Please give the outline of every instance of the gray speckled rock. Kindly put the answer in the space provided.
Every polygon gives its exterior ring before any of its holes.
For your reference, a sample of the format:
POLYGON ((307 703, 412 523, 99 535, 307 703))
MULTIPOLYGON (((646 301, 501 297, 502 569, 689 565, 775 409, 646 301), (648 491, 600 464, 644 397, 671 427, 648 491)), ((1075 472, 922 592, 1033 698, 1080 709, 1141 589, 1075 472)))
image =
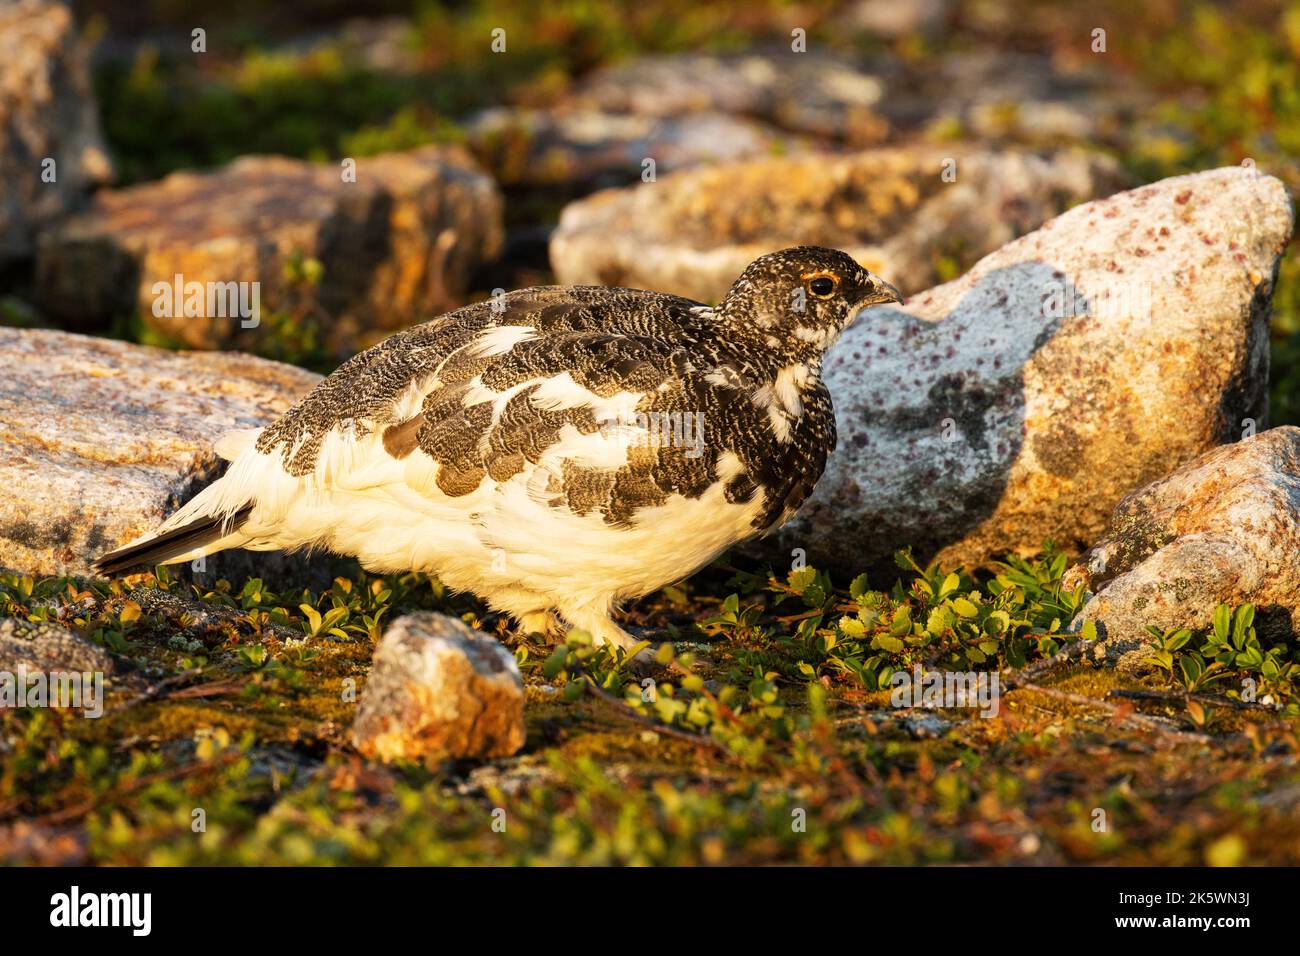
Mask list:
POLYGON ((84 673, 112 673, 113 660, 104 649, 56 624, 28 622, 10 618, 0 618, 0 671, 15 673, 21 666, 31 672, 72 671, 84 673))
POLYGON ((32 574, 89 574, 91 559, 152 529, 180 503, 215 475, 219 461, 211 446, 225 431, 264 424, 313 387, 320 377, 297 368, 236 353, 175 353, 116 341, 50 331, 0 328, 0 566, 32 574))
POLYGON ((453 618, 429 611, 400 617, 389 626, 376 650, 352 729, 352 741, 361 753, 384 760, 425 760, 435 762, 455 758, 485 758, 507 756, 522 748, 526 735, 523 717, 524 690, 521 676, 513 656, 499 642, 453 618))
POLYGON ((112 171, 103 143, 85 56, 71 12, 64 4, 42 0, 22 0, 0 4, 0 183, 0 263, 32 255, 36 230, 80 204, 86 191, 111 179, 112 171), (47 158, 54 161, 52 183, 43 177, 47 158))
POLYGON ((706 301, 719 301, 739 273, 757 256, 800 243, 841 248, 906 292, 921 290, 938 281, 940 265, 967 265, 1074 204, 1127 185, 1113 162, 1099 156, 1069 150, 1047 156, 927 146, 873 150, 841 156, 802 155, 723 164, 662 177, 656 182, 596 194, 568 205, 551 240, 550 259, 560 283, 622 285, 675 293, 706 301), (955 181, 944 181, 945 161, 955 160, 955 181))
POLYGON ((1209 627, 1216 604, 1255 603, 1257 629, 1292 638, 1300 631, 1300 427, 1278 427, 1206 453, 1166 477, 1127 496, 1115 510, 1104 538, 1067 575, 1071 586, 1081 580, 1093 594, 1076 621, 1097 621, 1099 640, 1093 653, 1129 669, 1145 657, 1146 625, 1209 627))
POLYGON ((872 308, 847 332, 827 356, 824 377, 835 403, 839 442, 819 486, 802 511, 777 537, 784 553, 801 546, 815 562, 850 571, 885 565, 893 549, 914 544, 918 558, 972 566, 1009 550, 1031 551, 1049 537, 1068 547, 1085 547, 1097 539, 1120 498, 1202 453, 1263 423, 1266 412, 1269 319, 1276 269, 1292 228, 1292 203, 1279 180, 1241 168, 1226 168, 1166 180, 1075 208, 981 260, 966 276, 909 299, 905 307, 872 308))

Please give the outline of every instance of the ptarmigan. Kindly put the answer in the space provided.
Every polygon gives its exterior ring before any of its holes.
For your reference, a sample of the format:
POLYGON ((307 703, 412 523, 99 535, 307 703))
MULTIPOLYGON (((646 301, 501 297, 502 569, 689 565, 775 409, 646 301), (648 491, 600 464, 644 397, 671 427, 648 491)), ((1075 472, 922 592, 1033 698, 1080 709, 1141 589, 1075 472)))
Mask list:
POLYGON ((426 570, 454 589, 472 592, 531 632, 559 635, 562 621, 590 632, 596 641, 628 647, 634 640, 610 618, 617 604, 686 577, 735 544, 778 527, 811 493, 835 444, 834 410, 819 373, 824 352, 864 306, 901 301, 898 291, 837 250, 798 246, 760 257, 747 267, 716 308, 660 292, 600 287, 539 287, 503 294, 393 335, 343 364, 282 417, 264 429, 233 432, 215 450, 230 461, 227 472, 164 522, 157 531, 99 559, 99 570, 114 574, 136 565, 184 561, 232 547, 263 550, 319 547, 354 556, 375 572, 426 570))

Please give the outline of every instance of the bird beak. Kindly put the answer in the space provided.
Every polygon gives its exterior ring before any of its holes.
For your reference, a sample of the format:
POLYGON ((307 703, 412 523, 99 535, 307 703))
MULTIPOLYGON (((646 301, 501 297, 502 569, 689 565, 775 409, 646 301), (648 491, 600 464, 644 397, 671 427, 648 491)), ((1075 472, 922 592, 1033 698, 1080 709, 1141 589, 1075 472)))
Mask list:
POLYGON ((899 290, 891 284, 875 276, 876 292, 867 296, 862 305, 875 305, 888 303, 903 304, 904 298, 899 290))
POLYGON ((884 304, 900 304, 905 300, 899 289, 863 267, 865 281, 861 284, 871 289, 864 296, 853 304, 845 328, 857 321, 865 310, 871 307, 884 304))

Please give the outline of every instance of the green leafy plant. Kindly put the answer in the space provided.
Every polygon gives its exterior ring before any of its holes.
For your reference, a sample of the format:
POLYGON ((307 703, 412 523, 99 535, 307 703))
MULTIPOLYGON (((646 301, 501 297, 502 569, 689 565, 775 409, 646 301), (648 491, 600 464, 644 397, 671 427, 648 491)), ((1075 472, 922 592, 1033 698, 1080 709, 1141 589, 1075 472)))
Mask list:
POLYGON ((795 660, 795 674, 810 681, 827 674, 853 680, 871 691, 885 686, 895 670, 919 665, 964 670, 1023 667, 1031 657, 1049 656, 1058 650, 1064 629, 1083 606, 1083 589, 1064 590, 1060 583, 1067 557, 1050 548, 1038 559, 1011 558, 997 566, 995 574, 978 577, 932 565, 922 569, 906 550, 895 556, 899 569, 912 575, 906 583, 901 579, 888 591, 871 589, 865 574, 853 579, 846 593, 835 590, 828 574, 807 566, 793 571, 782 581, 772 577, 767 589, 776 595, 773 606, 797 598, 806 610, 767 625, 757 604, 741 607, 737 594, 727 597, 720 613, 704 622, 705 631, 726 633, 734 638, 743 633, 765 635, 794 627, 788 639, 806 651, 795 660))
MULTIPOLYGON (((1206 629, 1174 628, 1162 630, 1154 625, 1146 628, 1156 648, 1147 660, 1189 693, 1200 693, 1213 684, 1228 681, 1241 685, 1248 678, 1256 685, 1255 696, 1283 705, 1288 713, 1300 712, 1297 700, 1300 666, 1292 657, 1286 643, 1278 641, 1265 648, 1254 627, 1256 608, 1248 603, 1235 607, 1222 602, 1213 611, 1211 628, 1206 629)), ((1241 698, 1241 691, 1234 688, 1226 692, 1230 698, 1241 698)))

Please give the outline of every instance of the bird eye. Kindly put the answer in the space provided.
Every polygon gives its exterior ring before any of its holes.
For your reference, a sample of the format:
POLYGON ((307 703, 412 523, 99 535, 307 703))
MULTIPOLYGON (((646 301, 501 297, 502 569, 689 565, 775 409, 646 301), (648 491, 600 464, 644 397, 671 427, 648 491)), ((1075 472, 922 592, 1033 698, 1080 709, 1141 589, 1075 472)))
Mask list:
POLYGON ((819 275, 812 278, 808 284, 808 288, 813 295, 819 298, 828 298, 833 295, 838 285, 838 281, 834 276, 824 275, 819 275))

